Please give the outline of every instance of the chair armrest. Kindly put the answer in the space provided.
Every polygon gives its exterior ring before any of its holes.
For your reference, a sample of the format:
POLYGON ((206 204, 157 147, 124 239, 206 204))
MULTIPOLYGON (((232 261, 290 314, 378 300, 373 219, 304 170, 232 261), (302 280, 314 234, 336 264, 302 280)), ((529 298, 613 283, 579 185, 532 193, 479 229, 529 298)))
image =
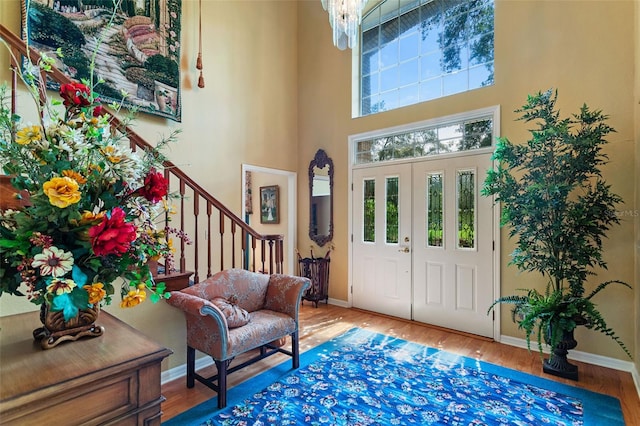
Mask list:
MULTIPOLYGON (((184 311, 185 315, 197 318, 201 316, 211 318, 211 322, 210 326, 214 327, 220 330, 220 335, 229 333, 229 326, 227 323, 227 319, 218 307, 206 299, 179 291, 172 291, 170 299, 166 299, 168 304, 184 311)), ((206 321, 206 318, 201 318, 200 321, 206 321)))
POLYGON ((297 322, 298 318, 298 313, 303 293, 311 284, 309 278, 280 274, 273 274, 270 278, 265 301, 265 309, 267 309, 287 314, 297 322))
POLYGON ((167 303, 184 311, 187 322, 187 343, 191 346, 218 359, 224 359, 228 348, 229 330, 226 318, 219 308, 209 301, 200 297, 180 291, 173 291, 170 298, 166 299, 167 303), (207 330, 207 337, 198 335, 198 330, 207 330))

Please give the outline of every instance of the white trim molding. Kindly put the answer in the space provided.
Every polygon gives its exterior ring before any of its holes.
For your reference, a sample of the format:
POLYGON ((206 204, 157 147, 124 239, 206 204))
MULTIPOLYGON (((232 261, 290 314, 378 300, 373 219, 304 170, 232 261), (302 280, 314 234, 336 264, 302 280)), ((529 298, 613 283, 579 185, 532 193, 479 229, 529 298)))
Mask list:
POLYGON ((632 370, 631 373, 639 398, 640 398, 640 375, 635 365, 634 365, 632 370))
MULTIPOLYGON (((161 385, 163 385, 174 380, 186 377, 186 363, 170 369, 163 371, 161 374, 161 385)), ((195 370, 197 371, 203 368, 214 365, 213 359, 209 356, 203 356, 196 359, 195 366, 195 370)), ((198 351, 197 354, 201 354, 198 351)))
MULTIPOLYGON (((634 363, 630 361, 625 361, 617 359, 575 350, 571 350, 571 359, 577 361, 583 362, 599 366, 613 369, 630 373, 634 382, 639 398, 640 396, 640 375, 634 363)), ((497 342, 516 347, 527 349, 527 345, 525 339, 502 335, 497 342)), ((532 342, 532 345, 536 345, 530 349, 533 351, 538 351, 537 342, 532 342)), ((547 354, 549 353, 548 348, 543 347, 543 352, 547 354)))
POLYGON ((345 308, 351 308, 351 305, 349 301, 345 301, 340 299, 329 298, 328 302, 329 304, 345 308))
MULTIPOLYGON (((637 372, 634 363, 629 361, 625 361, 617 359, 575 350, 570 350, 570 358, 573 360, 622 371, 629 372, 633 375, 635 370, 635 375, 634 380, 636 384, 636 388, 638 388, 637 372)), ((499 342, 504 344, 521 348, 527 349, 527 345, 525 339, 502 335, 499 342)), ((537 342, 532 342, 531 350, 536 352, 538 351, 537 342)), ((543 348, 543 353, 549 353, 548 348, 543 348)))
POLYGON ((241 212, 241 218, 245 221, 245 201, 246 195, 244 190, 246 181, 246 172, 249 171, 277 175, 286 176, 288 189, 287 200, 287 204, 288 208, 287 213, 288 220, 286 237, 287 241, 287 246, 285 257, 286 265, 285 272, 294 273, 295 269, 295 256, 294 251, 297 244, 296 234, 297 224, 297 172, 263 167, 246 164, 242 164, 241 189, 242 187, 241 212))

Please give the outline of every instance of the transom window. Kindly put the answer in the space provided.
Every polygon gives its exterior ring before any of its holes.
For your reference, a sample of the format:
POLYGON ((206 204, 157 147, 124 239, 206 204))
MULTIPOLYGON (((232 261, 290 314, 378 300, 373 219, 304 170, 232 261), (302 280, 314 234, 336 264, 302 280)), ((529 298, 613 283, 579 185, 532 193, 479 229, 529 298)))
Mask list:
POLYGON ((494 84, 494 0, 385 0, 369 12, 362 20, 360 61, 360 115, 368 115, 494 84))
POLYGON ((494 136, 494 114, 483 115, 483 116, 415 127, 409 130, 384 134, 371 138, 355 141, 354 164, 360 164, 388 161, 398 159, 423 157, 491 147, 494 136))

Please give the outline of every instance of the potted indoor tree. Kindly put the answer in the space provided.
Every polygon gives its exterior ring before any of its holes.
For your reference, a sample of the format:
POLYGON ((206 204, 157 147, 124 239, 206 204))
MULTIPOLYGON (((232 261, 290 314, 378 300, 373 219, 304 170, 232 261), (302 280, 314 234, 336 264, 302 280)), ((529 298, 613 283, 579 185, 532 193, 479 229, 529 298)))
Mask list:
POLYGON ((592 300, 594 296, 612 284, 629 285, 619 280, 604 281, 587 294, 584 287, 588 277, 595 274, 594 269, 608 267, 602 256, 602 243, 606 233, 619 219, 615 212, 615 206, 622 201, 605 182, 600 169, 609 160, 601 148, 606 144, 605 136, 616 130, 605 123, 608 117, 598 110, 594 111, 584 104, 571 118, 561 118, 555 107, 558 91, 549 90, 528 96, 525 106, 515 111, 521 114, 519 120, 537 124, 537 128, 530 130, 531 138, 526 144, 513 144, 506 138, 499 138, 493 157, 496 162, 495 168, 489 171, 482 190, 482 195, 494 197, 502 206, 501 225, 509 225, 509 237, 515 239, 516 245, 510 263, 522 271, 541 273, 547 280, 546 290, 524 289, 522 294, 499 297, 490 307, 489 312, 498 304, 513 304, 512 318, 525 333, 529 350, 532 335, 536 334, 539 351, 542 357, 543 341, 550 346, 552 352, 549 359, 544 360, 543 369, 547 373, 578 380, 577 366, 567 363, 566 352, 577 344, 573 337, 573 330, 580 325, 607 334, 631 357, 625 345, 608 325, 592 300))

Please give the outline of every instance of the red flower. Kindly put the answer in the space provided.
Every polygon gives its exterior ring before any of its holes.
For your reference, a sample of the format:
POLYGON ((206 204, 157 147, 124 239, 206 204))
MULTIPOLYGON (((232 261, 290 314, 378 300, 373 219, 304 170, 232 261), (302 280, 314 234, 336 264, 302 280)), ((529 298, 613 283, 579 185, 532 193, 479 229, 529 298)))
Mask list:
POLYGON ((143 187, 139 188, 137 192, 151 202, 156 203, 162 199, 167 194, 168 188, 168 182, 163 175, 163 174, 152 169, 145 178, 143 187))
POLYGON ((131 243, 136 239, 136 228, 133 224, 125 222, 125 212, 119 207, 112 208, 111 215, 104 216, 100 224, 94 226, 89 229, 89 235, 94 253, 99 256, 104 256, 114 254, 119 256, 126 252, 129 248, 131 243))
POLYGON ((95 117, 99 117, 106 113, 106 112, 105 108, 101 105, 98 105, 94 107, 93 112, 93 116, 95 117))
POLYGON ((65 107, 85 107, 90 105, 90 96, 91 94, 89 88, 83 84, 79 83, 70 83, 61 85, 60 90, 60 94, 64 101, 63 103, 65 107))

